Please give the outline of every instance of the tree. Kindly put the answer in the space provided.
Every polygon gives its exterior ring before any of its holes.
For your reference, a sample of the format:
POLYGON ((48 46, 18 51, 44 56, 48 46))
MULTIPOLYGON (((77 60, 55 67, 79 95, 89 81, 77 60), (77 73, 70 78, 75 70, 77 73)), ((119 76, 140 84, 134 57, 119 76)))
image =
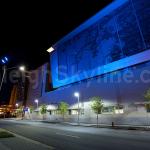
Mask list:
POLYGON ((31 114, 32 114, 34 109, 33 106, 31 106, 29 107, 30 113, 31 114))
POLYGON ((103 105, 102 99, 99 97, 92 97, 91 100, 92 104, 91 105, 92 110, 96 113, 97 117, 97 128, 98 126, 98 118, 99 120, 98 115, 102 113, 103 105))
POLYGON ((40 112, 43 116, 43 120, 44 120, 44 116, 47 112, 47 106, 44 104, 40 106, 40 112))
POLYGON ((65 116, 65 115, 68 110, 69 105, 65 102, 60 102, 59 106, 58 107, 59 110, 63 117, 63 121, 65 116))
POLYGON ((29 110, 28 113, 31 120, 32 118, 32 114, 34 110, 34 107, 33 106, 29 106, 29 110))
POLYGON ((150 89, 148 89, 145 94, 144 96, 146 101, 148 102, 145 104, 145 105, 147 112, 150 112, 150 89))

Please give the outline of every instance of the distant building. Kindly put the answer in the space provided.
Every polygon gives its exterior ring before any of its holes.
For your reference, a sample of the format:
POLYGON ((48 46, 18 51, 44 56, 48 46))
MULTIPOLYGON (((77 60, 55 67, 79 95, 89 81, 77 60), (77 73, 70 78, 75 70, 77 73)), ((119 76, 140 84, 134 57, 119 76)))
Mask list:
POLYGON ((34 105, 34 99, 38 98, 40 103, 47 103, 49 110, 49 115, 51 119, 59 118, 57 114, 56 107, 60 101, 67 101, 70 105, 67 117, 68 121, 77 121, 77 98, 73 96, 76 91, 80 93, 81 122, 95 123, 95 116, 90 107, 90 103, 89 99, 94 96, 98 96, 102 97, 104 104, 104 108, 100 122, 111 124, 112 121, 118 124, 133 124, 144 125, 148 124, 148 116, 145 107, 144 94, 147 89, 150 88, 150 0, 116 0, 84 23, 55 44, 53 47, 54 50, 50 53, 50 58, 51 72, 50 76, 51 82, 47 82, 47 65, 44 65, 42 75, 39 81, 40 85, 36 96, 32 93, 33 98, 29 98, 34 105), (52 85, 53 89, 45 90, 48 83, 52 85), (115 111, 111 108, 117 108, 115 111))
POLYGON ((9 105, 10 105, 15 108, 16 102, 17 104, 18 93, 18 89, 16 85, 14 85, 12 89, 10 98, 9 105))

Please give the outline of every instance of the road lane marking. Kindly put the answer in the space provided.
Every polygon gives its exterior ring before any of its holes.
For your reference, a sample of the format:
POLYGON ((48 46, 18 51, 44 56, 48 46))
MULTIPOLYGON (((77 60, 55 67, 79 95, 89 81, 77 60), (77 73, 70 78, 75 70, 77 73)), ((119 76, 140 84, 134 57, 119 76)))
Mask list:
POLYGON ((55 134, 60 135, 69 137, 76 138, 81 138, 78 136, 72 135, 61 133, 56 132, 58 133, 55 134))
POLYGON ((2 129, 10 133, 19 138, 30 142, 34 144, 39 145, 43 147, 47 148, 51 150, 54 150, 55 148, 51 146, 47 145, 35 140, 33 140, 29 138, 23 136, 15 133, 11 131, 4 129, 2 129))

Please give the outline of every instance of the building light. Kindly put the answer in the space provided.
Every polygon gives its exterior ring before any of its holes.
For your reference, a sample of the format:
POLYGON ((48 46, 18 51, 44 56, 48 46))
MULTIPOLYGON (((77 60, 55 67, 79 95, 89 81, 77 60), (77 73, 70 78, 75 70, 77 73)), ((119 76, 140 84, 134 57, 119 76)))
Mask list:
POLYGON ((71 115, 77 115, 78 114, 78 110, 71 110, 71 115))
POLYGON ((53 105, 47 105, 47 110, 57 110, 57 106, 53 105))
POLYGON ((54 51, 54 48, 53 47, 49 47, 51 48, 47 49, 47 52, 52 53, 50 52, 54 51))
POLYGON ((124 110, 122 109, 116 109, 115 112, 115 114, 123 114, 124 112, 124 110))

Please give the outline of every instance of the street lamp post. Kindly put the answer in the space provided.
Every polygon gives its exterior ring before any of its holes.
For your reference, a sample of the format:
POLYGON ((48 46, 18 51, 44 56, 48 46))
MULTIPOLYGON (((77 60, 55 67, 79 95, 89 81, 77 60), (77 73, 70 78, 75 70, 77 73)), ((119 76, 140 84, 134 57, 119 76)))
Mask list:
MULTIPOLYGON (((7 57, 5 57, 1 59, 1 63, 4 65, 3 68, 3 74, 2 79, 0 85, 0 92, 2 88, 2 87, 5 77, 6 72, 7 70, 16 69, 17 67, 6 68, 6 65, 8 62, 9 61, 7 57)), ((19 69, 22 73, 23 72, 25 71, 25 66, 20 66, 19 69)))
POLYGON ((6 72, 6 66, 4 64, 3 70, 3 74, 2 79, 0 85, 0 91, 1 91, 4 80, 6 72))
POLYGON ((80 124, 79 117, 80 113, 80 109, 79 106, 80 100, 79 99, 80 95, 77 91, 76 93, 75 91, 74 96, 77 97, 78 101, 78 126, 80 124))
POLYGON ((35 101, 35 102, 37 105, 37 111, 38 109, 38 104, 39 102, 37 98, 35 101))
POLYGON ((17 102, 16 105, 17 110, 19 105, 17 102))
POLYGON ((0 85, 0 91, 1 91, 3 83, 5 77, 6 71, 6 64, 8 63, 8 59, 5 55, 5 57, 1 58, 1 62, 4 66, 3 67, 3 74, 2 79, 0 85))
MULTIPOLYGON (((19 67, 16 67, 6 68, 6 64, 10 61, 9 60, 6 56, 0 59, 0 60, 3 66, 3 74, 0 84, 0 93, 1 91, 5 77, 7 69, 8 70, 10 70, 18 68, 19 67)), ((19 69, 22 73, 23 72, 25 71, 25 67, 24 66, 20 66, 19 69)), ((16 104, 17 109, 18 108, 18 104, 16 104)))

